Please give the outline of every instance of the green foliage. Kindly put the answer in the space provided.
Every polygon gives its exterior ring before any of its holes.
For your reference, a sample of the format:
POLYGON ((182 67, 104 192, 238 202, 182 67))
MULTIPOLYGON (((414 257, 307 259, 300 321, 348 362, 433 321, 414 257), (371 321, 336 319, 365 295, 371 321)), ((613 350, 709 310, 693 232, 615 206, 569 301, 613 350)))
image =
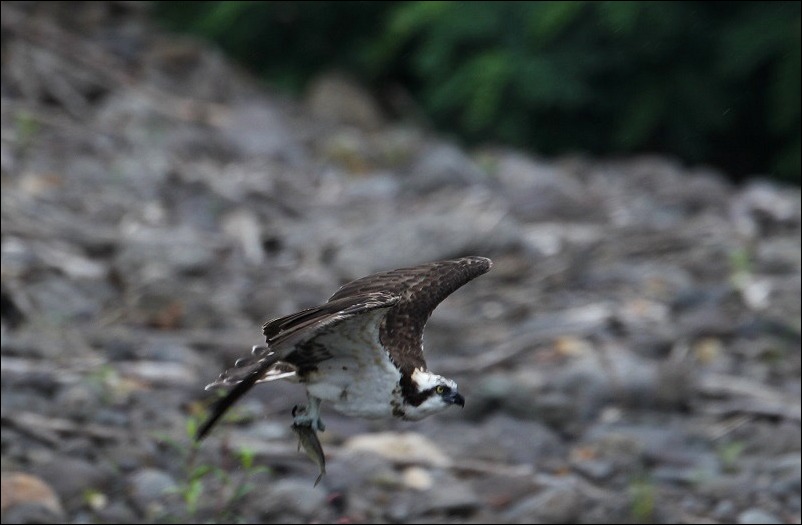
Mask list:
POLYGON ((727 472, 737 472, 738 468, 738 464, 743 455, 745 448, 745 444, 741 441, 733 441, 719 446, 717 450, 724 470, 727 472))
POLYGON ((244 447, 231 451, 226 445, 220 448, 228 460, 229 468, 236 462, 237 468, 229 470, 200 462, 199 456, 200 444, 194 438, 202 420, 202 416, 190 416, 185 423, 186 440, 176 440, 164 435, 159 436, 160 441, 171 448, 182 459, 184 476, 168 494, 178 495, 184 504, 185 516, 163 516, 164 519, 184 521, 188 518, 195 518, 202 506, 211 507, 216 517, 223 522, 233 522, 236 517, 237 504, 254 489, 254 481, 259 475, 270 472, 267 468, 256 464, 256 453, 252 450, 244 447))
POLYGON ((182 1, 178 2, 153 2, 155 14, 169 27, 214 40, 227 52, 274 85, 293 91, 302 89, 306 81, 323 69, 335 67, 351 70, 358 70, 360 49, 382 32, 378 22, 394 2, 360 2, 352 1, 334 2, 278 1, 269 2, 225 1, 195 2, 182 1))
POLYGON ((750 279, 752 275, 754 266, 750 252, 745 247, 740 247, 729 252, 729 257, 731 272, 730 281, 736 288, 741 289, 750 279))
POLYGON ((310 77, 329 67, 345 68, 378 88, 386 84, 404 84, 440 128, 458 132, 468 143, 501 142, 550 154, 579 150, 605 155, 644 151, 674 153, 689 162, 708 162, 739 176, 762 172, 799 183, 800 168, 800 2, 409 2, 259 2, 156 3, 156 8, 164 17, 196 33, 210 37, 275 84, 299 90, 310 77))
POLYGON ((28 148, 33 142, 33 140, 40 130, 40 123, 35 117, 35 116, 24 110, 22 110, 16 113, 16 134, 17 144, 23 149, 28 148))
POLYGON ((655 489, 654 485, 650 480, 638 479, 632 482, 629 488, 630 500, 630 512, 633 522, 638 523, 651 523, 654 521, 655 501, 655 489))

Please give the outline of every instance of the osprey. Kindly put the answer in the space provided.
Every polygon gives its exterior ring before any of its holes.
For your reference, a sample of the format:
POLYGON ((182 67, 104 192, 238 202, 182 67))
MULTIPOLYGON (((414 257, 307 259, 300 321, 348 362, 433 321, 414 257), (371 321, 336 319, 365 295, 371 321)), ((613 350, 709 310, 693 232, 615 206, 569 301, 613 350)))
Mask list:
POLYGON ((317 441, 314 431, 326 428, 320 418, 320 404, 325 401, 342 414, 366 418, 396 418, 418 420, 454 405, 465 406, 455 382, 428 370, 423 354, 422 337, 425 324, 438 304, 463 285, 492 268, 491 260, 483 257, 471 256, 378 273, 345 284, 324 304, 267 322, 262 326, 267 345, 254 345, 251 356, 237 360, 233 367, 226 370, 206 390, 224 385, 233 387, 213 408, 209 417, 198 430, 197 439, 203 438, 228 408, 257 383, 281 379, 293 380, 305 384, 309 404, 293 408, 294 428, 302 439, 317 441))

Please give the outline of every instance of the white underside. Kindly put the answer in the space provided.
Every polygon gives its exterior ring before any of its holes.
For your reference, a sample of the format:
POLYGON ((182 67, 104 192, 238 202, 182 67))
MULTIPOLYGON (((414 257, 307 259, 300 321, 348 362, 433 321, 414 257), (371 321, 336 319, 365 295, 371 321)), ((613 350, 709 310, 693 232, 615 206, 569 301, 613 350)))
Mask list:
POLYGON ((345 322, 350 324, 335 332, 320 336, 314 341, 324 345, 335 357, 319 363, 315 372, 307 374, 305 384, 310 395, 322 400, 339 412, 346 415, 367 418, 393 418, 393 406, 400 402, 400 393, 397 387, 401 376, 397 368, 393 365, 379 341, 378 321, 386 312, 381 309, 345 322), (342 336, 346 332, 350 337, 342 336))

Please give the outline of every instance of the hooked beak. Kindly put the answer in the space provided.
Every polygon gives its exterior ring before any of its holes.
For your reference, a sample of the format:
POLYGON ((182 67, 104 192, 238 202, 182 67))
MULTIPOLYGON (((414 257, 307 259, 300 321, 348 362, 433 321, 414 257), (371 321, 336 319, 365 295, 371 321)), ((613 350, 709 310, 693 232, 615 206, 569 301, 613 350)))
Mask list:
POLYGON ((452 404, 456 404, 460 406, 460 407, 464 407, 465 401, 463 396, 457 392, 452 392, 444 398, 448 403, 452 404))

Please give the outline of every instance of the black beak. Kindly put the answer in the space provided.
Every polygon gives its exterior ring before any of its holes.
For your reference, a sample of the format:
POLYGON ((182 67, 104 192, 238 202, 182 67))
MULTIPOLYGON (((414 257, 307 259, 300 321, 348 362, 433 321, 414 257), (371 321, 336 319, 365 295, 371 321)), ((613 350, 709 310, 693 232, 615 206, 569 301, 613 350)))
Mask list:
POLYGON ((456 404, 460 406, 460 407, 464 407, 465 401, 463 396, 457 392, 452 392, 443 398, 449 403, 452 404, 456 404))

